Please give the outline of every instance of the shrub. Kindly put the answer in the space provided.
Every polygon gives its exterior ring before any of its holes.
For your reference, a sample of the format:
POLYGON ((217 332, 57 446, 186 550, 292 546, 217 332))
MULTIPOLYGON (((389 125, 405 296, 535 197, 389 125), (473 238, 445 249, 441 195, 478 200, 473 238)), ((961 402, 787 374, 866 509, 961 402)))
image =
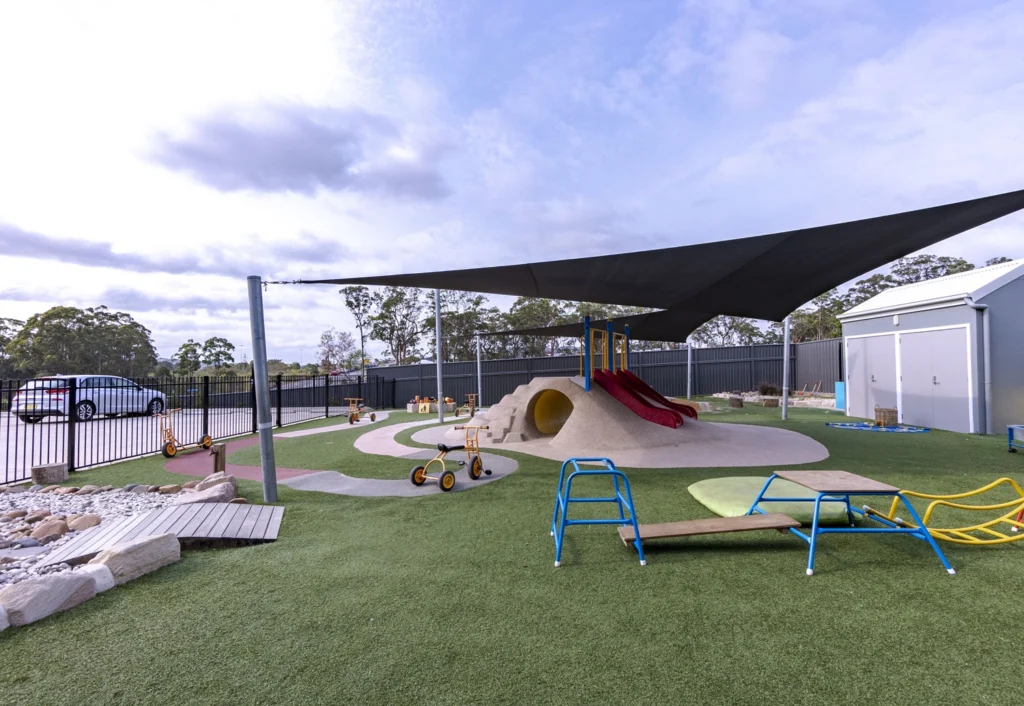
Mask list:
POLYGON ((762 396, 781 396, 782 391, 780 386, 769 382, 760 382, 757 388, 758 393, 762 396))

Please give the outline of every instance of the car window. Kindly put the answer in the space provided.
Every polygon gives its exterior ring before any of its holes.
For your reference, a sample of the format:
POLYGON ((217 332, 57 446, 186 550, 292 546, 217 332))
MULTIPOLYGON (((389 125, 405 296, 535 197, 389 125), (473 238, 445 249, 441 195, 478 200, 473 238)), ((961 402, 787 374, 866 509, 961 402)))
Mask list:
POLYGON ((67 386, 67 381, 59 378, 43 378, 29 381, 20 388, 22 390, 34 390, 57 389, 63 386, 67 386))
POLYGON ((109 387, 109 378, 103 377, 91 377, 84 379, 81 386, 84 388, 95 389, 109 387))
POLYGON ((134 388, 134 384, 130 381, 126 379, 122 378, 110 378, 110 383, 111 387, 118 388, 134 388))

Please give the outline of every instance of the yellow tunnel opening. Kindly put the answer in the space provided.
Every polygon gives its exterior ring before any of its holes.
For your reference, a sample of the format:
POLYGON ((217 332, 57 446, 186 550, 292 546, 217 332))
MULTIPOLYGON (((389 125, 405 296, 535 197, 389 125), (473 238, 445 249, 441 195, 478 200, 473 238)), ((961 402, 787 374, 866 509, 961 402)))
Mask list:
POLYGON ((553 435, 558 433, 573 411, 573 404, 565 394, 553 389, 544 389, 534 399, 532 407, 532 420, 539 433, 543 435, 553 435))

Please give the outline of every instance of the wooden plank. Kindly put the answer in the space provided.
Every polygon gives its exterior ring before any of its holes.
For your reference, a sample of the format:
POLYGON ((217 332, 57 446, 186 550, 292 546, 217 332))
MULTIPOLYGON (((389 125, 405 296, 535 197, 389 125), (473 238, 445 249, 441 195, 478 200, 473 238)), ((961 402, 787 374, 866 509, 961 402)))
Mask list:
POLYGON ((209 503, 205 503, 203 507, 178 534, 178 538, 190 538, 195 536, 195 532, 202 523, 211 513, 215 508, 217 504, 209 503))
POLYGON ((118 542, 124 534, 145 520, 150 513, 141 515, 137 515, 112 523, 104 529, 102 523, 97 529, 103 528, 104 531, 89 535, 84 534, 71 542, 64 548, 65 551, 57 555, 49 556, 38 565, 47 566, 55 563, 68 562, 88 556, 97 554, 104 549, 118 542))
POLYGON ((170 526, 166 531, 177 535, 200 510, 202 503, 197 503, 184 506, 186 508, 178 515, 176 520, 170 526))
POLYGON ((133 540, 150 536, 153 534, 153 528, 163 514, 163 509, 153 511, 146 516, 145 520, 124 534, 119 540, 119 542, 128 542, 133 540))
POLYGON ((92 528, 80 534, 74 539, 55 551, 48 555, 40 564, 44 566, 50 563, 60 563, 64 557, 73 554, 80 547, 92 542, 99 534, 104 534, 115 530, 117 526, 128 521, 129 518, 123 518, 118 520, 105 523, 92 528))
POLYGON ((121 541, 125 535, 147 520, 154 511, 151 512, 133 516, 126 522, 114 531, 104 536, 99 538, 88 546, 81 548, 78 553, 79 556, 91 552, 98 552, 121 541))
POLYGON ((184 510, 185 506, 169 506, 154 525, 152 534, 157 535, 167 533, 169 527, 175 523, 180 515, 184 510))
POLYGON ((239 510, 223 532, 221 536, 234 538, 238 536, 238 531, 247 516, 256 506, 252 505, 242 505, 239 510))
POLYGON ((254 528, 263 510, 263 506, 254 506, 247 515, 245 520, 240 526, 235 536, 239 539, 248 539, 254 528))
POLYGON ((210 537, 210 532, 216 524, 218 519, 222 516, 226 509, 233 506, 227 503, 218 503, 213 505, 214 509, 192 535, 195 538, 210 537))
POLYGON ((776 476, 794 482, 816 492, 850 493, 865 492, 898 493, 899 488, 844 471, 827 470, 823 471, 802 471, 784 470, 775 472, 776 476))
POLYGON ((250 539, 262 539, 273 513, 273 506, 261 506, 261 510, 260 515, 252 531, 249 536, 250 539))
MULTIPOLYGON (((773 513, 771 514, 758 514, 736 517, 723 517, 655 524, 643 524, 639 526, 642 541, 653 539, 773 529, 778 530, 799 527, 800 523, 792 518, 782 514, 773 513)), ((618 527, 619 534, 624 543, 629 544, 635 539, 632 525, 618 527)))
POLYGON ((242 505, 234 505, 228 504, 224 512, 210 531, 208 535, 211 538, 224 536, 227 527, 237 514, 239 509, 243 507, 242 505))
POLYGON ((274 507, 272 513, 270 521, 262 538, 266 541, 271 541, 276 540, 283 517, 284 511, 284 507, 274 507))

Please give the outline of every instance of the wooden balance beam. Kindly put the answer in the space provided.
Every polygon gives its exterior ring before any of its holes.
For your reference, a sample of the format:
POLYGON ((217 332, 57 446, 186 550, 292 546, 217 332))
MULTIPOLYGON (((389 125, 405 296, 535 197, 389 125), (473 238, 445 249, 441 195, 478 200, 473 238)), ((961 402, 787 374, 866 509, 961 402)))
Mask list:
MULTIPOLYGON (((723 517, 654 524, 639 524, 641 541, 665 538, 774 529, 782 532, 799 527, 800 523, 787 515, 776 513, 747 515, 736 517, 723 517)), ((635 538, 632 526, 628 525, 618 527, 618 532, 624 544, 631 545, 635 538)))

